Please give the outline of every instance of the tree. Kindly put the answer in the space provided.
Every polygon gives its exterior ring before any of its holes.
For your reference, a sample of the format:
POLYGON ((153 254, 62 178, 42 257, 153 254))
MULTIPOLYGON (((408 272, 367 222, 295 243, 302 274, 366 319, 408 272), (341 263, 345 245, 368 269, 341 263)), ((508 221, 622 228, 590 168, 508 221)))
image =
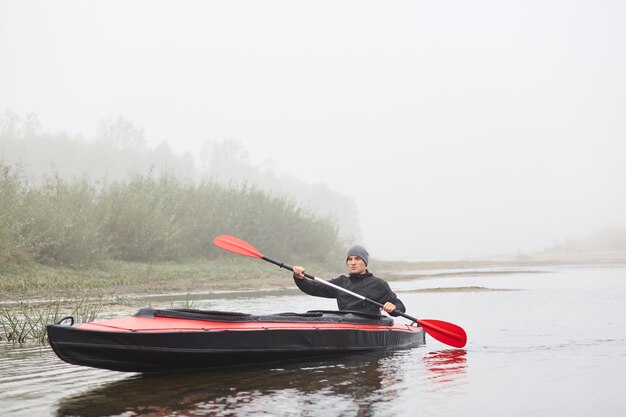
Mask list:
POLYGON ((8 109, 5 113, 0 116, 0 142, 18 141, 26 139, 32 139, 41 133, 41 123, 35 113, 29 113, 23 117, 16 113, 8 109))
POLYGON ((144 129, 136 127, 133 122, 120 115, 115 119, 109 117, 101 121, 98 127, 98 135, 99 139, 111 144, 117 148, 122 149, 142 149, 146 144, 144 129))

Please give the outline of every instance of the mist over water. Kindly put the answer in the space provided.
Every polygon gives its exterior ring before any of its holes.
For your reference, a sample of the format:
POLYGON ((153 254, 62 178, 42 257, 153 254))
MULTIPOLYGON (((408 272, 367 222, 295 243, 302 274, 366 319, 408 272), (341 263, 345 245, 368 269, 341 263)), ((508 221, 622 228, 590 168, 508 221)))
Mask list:
POLYGON ((248 153, 250 163, 277 174, 293 176, 309 184, 321 183, 355 203, 362 240, 374 257, 389 259, 445 259, 528 253, 592 234, 602 227, 626 228, 626 139, 626 56, 624 50, 626 6, 618 0, 603 2, 488 2, 479 4, 449 1, 431 3, 402 1, 391 4, 363 1, 318 2, 307 4, 279 1, 209 2, 193 1, 178 5, 167 2, 0 1, 0 56, 9 64, 0 66, 0 112, 36 113, 44 129, 93 137, 101 120, 123 115, 144 130, 148 145, 156 147, 165 140, 174 152, 190 154, 195 164, 200 164, 201 147, 208 140, 236 139, 248 153))

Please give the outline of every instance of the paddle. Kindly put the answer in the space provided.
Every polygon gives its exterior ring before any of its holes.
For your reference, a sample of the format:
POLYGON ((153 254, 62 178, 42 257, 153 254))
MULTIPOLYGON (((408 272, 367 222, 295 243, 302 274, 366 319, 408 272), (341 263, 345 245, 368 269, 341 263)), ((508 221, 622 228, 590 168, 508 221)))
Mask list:
MULTIPOLYGON (((465 346, 467 339, 465 331, 460 327, 456 325, 445 321, 428 319, 429 320, 417 319, 404 313, 397 311, 397 314, 419 324, 430 336, 443 343, 457 348, 461 348, 465 346)), ((213 240, 214 244, 222 249, 246 256, 251 257, 259 258, 283 268, 293 271, 293 267, 264 256, 258 250, 248 243, 236 237, 227 235, 220 235, 213 240)), ((383 304, 338 286, 329 282, 304 272, 305 277, 349 294, 355 297, 382 308, 383 304)))

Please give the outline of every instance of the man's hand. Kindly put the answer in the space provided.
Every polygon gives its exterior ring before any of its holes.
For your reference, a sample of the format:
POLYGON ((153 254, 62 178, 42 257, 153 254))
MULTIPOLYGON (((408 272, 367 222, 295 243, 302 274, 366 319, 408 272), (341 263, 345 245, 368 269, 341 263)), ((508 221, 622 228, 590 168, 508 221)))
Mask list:
POLYGON ((396 307, 393 303, 389 302, 386 302, 383 307, 382 310, 384 310, 386 313, 391 314, 394 310, 395 312, 396 307))
POLYGON ((299 278, 301 279, 305 279, 305 278, 304 274, 305 270, 303 267, 299 266, 294 266, 293 269, 294 274, 299 278))

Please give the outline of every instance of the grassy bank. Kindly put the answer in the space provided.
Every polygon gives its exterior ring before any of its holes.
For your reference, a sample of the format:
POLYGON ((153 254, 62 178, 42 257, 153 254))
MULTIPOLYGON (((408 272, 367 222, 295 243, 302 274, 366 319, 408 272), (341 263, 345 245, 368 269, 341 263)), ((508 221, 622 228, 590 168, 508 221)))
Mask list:
MULTIPOLYGON (((260 260, 223 252, 222 256, 211 259, 202 258, 190 259, 183 262, 143 262, 107 261, 94 268, 73 268, 35 264, 16 271, 0 272, 0 302, 15 302, 38 299, 84 298, 87 293, 90 297, 120 298, 153 294, 188 293, 208 293, 218 291, 227 291, 293 288, 290 272, 260 260)), ((414 262, 388 261, 373 261, 371 267, 374 273, 391 281, 457 274, 457 270, 516 267, 530 267, 564 265, 626 265, 626 256, 621 255, 610 257, 541 257, 526 259, 510 259, 467 261, 414 262)), ((310 273, 323 278, 332 278, 345 272, 345 266, 339 259, 334 263, 322 263, 311 260, 296 259, 282 259, 287 263, 305 265, 310 273)))
MULTIPOLYGON (((80 269, 35 265, 17 272, 0 274, 0 300, 6 302, 39 299, 52 299, 83 296, 89 294, 94 297, 122 297, 128 295, 205 292, 237 290, 264 289, 289 287, 293 285, 289 271, 258 260, 235 255, 226 254, 222 257, 214 259, 198 259, 181 262, 167 262, 151 263, 111 261, 102 264, 100 268, 80 269)), ((342 271, 341 265, 333 272, 330 266, 312 262, 304 262, 308 269, 321 276, 333 276, 342 271)))

